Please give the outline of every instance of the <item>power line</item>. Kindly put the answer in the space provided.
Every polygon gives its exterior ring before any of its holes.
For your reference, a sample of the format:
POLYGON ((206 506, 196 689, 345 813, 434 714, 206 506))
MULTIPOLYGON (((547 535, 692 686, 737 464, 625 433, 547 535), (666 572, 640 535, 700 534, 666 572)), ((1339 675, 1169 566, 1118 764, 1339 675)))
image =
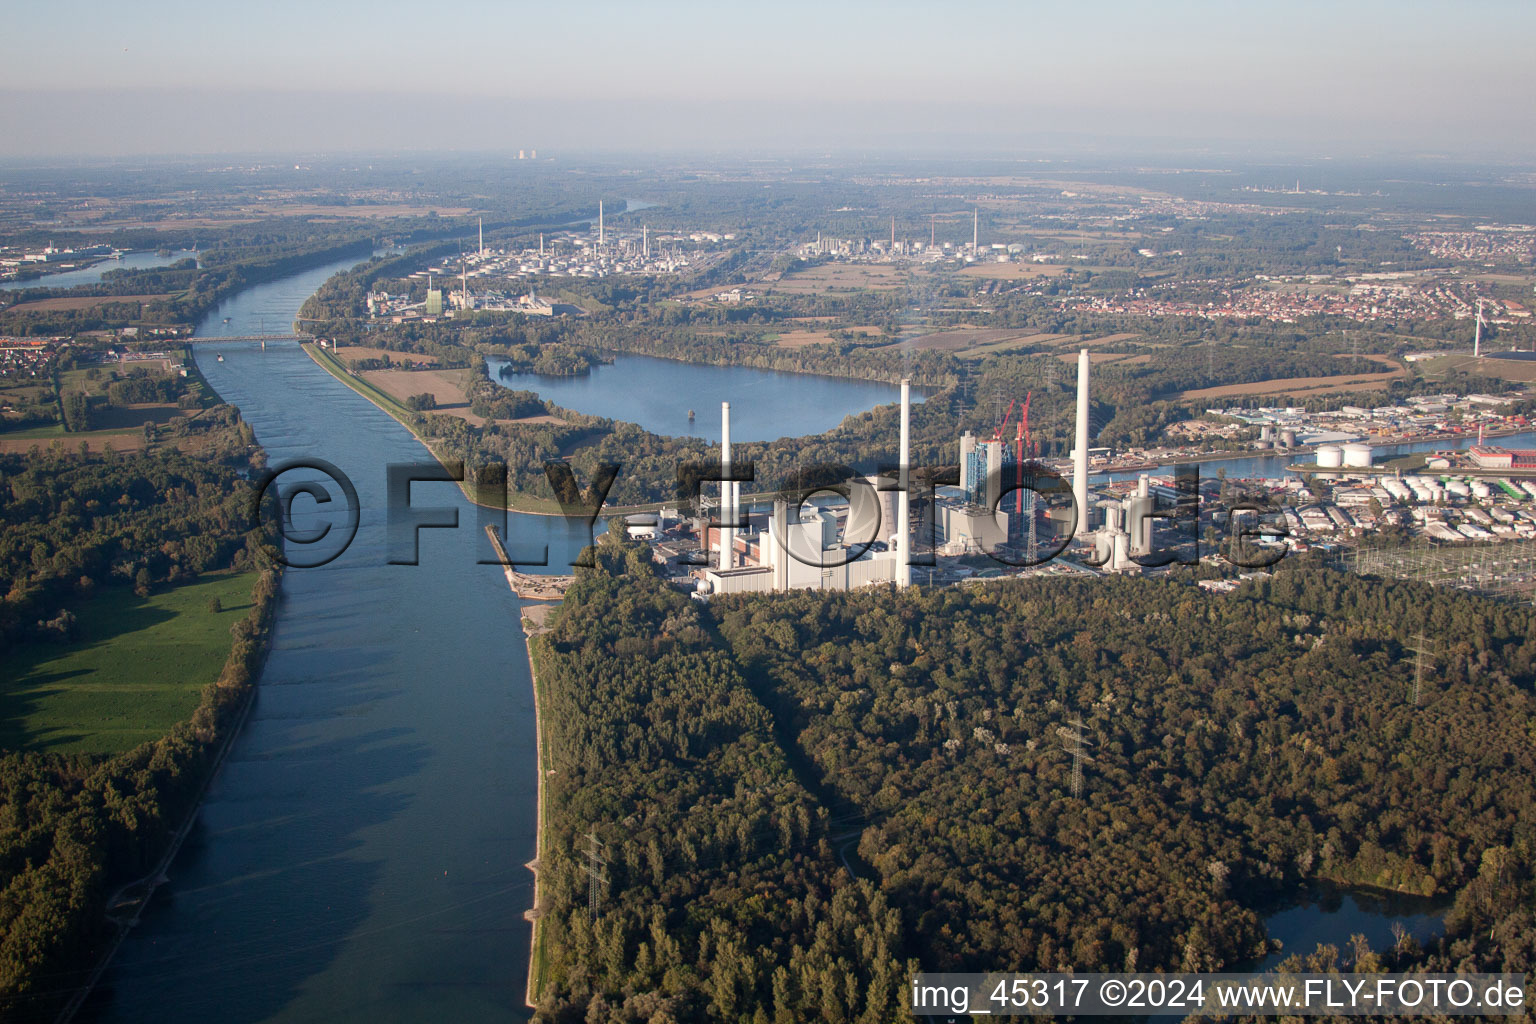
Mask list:
POLYGON ((1074 799, 1080 797, 1083 779, 1082 768, 1083 762, 1094 762, 1094 758, 1090 756, 1086 748, 1094 743, 1083 734, 1084 724, 1078 717, 1066 726, 1058 727, 1057 732, 1064 742, 1064 748, 1073 758, 1071 782, 1071 793, 1074 799))
POLYGON ((1413 637, 1416 642, 1414 646, 1410 646, 1405 649, 1415 652, 1415 674, 1412 699, 1413 705, 1418 706, 1421 698, 1422 686, 1426 657, 1432 656, 1433 646, 1421 632, 1413 637))
POLYGON ((608 884, 607 870, 607 860, 602 856, 605 846, 597 837, 594 830, 590 830, 584 837, 589 844, 583 851, 587 859, 586 871, 589 877, 589 915, 592 920, 596 919, 600 888, 608 884))

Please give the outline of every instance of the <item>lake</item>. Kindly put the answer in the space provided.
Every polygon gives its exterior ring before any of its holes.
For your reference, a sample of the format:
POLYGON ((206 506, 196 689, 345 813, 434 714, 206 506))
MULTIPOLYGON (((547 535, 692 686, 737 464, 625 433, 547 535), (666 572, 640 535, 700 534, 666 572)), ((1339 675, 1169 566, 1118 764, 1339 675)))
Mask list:
MULTIPOLYGON (((721 439, 721 401, 732 403, 732 441, 764 441, 824 433, 839 425, 845 417, 899 401, 899 385, 892 383, 748 368, 701 365, 639 355, 615 355, 613 363, 594 366, 587 375, 553 376, 528 373, 501 373, 507 361, 488 356, 491 379, 510 389, 531 391, 559 406, 579 412, 637 424, 659 435, 696 437, 716 443, 721 439)), ((913 404, 923 400, 919 389, 913 388, 913 404)))
POLYGON ((153 251, 128 253, 118 260, 106 259, 86 268, 45 275, 31 280, 0 282, 0 290, 12 291, 33 288, 65 288, 98 283, 107 272, 122 269, 145 269, 167 266, 184 259, 198 256, 195 251, 181 251, 162 257, 153 251))

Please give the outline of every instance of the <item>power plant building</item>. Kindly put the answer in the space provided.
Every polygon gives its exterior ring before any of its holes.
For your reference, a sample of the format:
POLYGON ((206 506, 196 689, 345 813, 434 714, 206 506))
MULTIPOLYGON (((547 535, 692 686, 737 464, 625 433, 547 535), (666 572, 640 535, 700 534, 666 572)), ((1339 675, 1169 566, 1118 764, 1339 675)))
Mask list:
MULTIPOLYGON (((697 586, 700 595, 809 589, 842 590, 884 582, 906 587, 910 582, 910 499, 906 490, 881 491, 874 477, 848 481, 849 505, 843 530, 836 512, 818 506, 802 511, 782 499, 775 501, 767 527, 753 538, 735 536, 740 504, 739 483, 724 481, 721 485, 721 528, 700 530, 707 549, 714 546, 719 554, 716 566, 704 570, 697 586), (738 552, 744 561, 755 556, 756 564, 737 564, 738 552)), ((908 483, 910 394, 909 381, 902 380, 899 486, 908 483)), ((722 403, 722 477, 730 476, 730 403, 722 403)))

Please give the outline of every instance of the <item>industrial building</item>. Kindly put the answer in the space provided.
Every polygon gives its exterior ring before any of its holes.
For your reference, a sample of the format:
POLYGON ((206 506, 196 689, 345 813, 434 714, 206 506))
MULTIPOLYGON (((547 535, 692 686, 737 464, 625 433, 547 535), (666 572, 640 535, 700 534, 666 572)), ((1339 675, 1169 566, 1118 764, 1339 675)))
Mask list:
POLYGON ((1500 446, 1478 445, 1469 448, 1469 454, 1475 464, 1480 468, 1503 469, 1536 469, 1536 449, 1507 449, 1500 446))
POLYGON ((740 483, 731 481, 730 403, 722 403, 721 485, 719 526, 702 523, 699 532, 705 551, 715 553, 715 564, 698 575, 698 595, 802 589, 844 590, 879 583, 910 586, 910 497, 908 492, 910 449, 910 381, 901 381, 901 424, 898 490, 881 492, 876 481, 868 478, 846 482, 849 502, 840 530, 838 514, 826 507, 791 507, 788 501, 777 499, 765 523, 754 532, 750 518, 743 536, 737 536, 740 516, 740 483))

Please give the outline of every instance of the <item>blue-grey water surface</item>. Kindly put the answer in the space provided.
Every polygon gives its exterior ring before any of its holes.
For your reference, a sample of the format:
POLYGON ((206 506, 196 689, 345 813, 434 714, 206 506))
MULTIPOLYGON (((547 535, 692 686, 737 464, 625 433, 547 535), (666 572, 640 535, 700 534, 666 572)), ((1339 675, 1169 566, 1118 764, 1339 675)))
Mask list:
MULTIPOLYGON (((197 363, 222 398, 239 406, 274 464, 315 456, 333 463, 354 481, 361 504, 358 538, 339 559, 323 567, 286 572, 275 632, 252 713, 211 788, 192 833, 140 925, 129 937, 92 1001, 86 1018, 114 1022, 220 1021, 506 1021, 522 1018, 529 927, 522 914, 531 905, 536 782, 533 702, 518 608, 499 567, 475 564, 491 556, 475 512, 451 483, 416 484, 413 504, 458 508, 460 529, 421 531, 419 566, 386 565, 384 471, 389 462, 427 462, 428 453, 402 426, 320 368, 294 344, 198 344, 197 363)), ((258 316, 285 330, 302 300, 348 261, 250 289, 209 316, 216 329, 249 334, 258 316)), ((512 516, 513 540, 550 543, 552 571, 561 571, 585 539, 561 519, 512 516)))
MULTIPOLYGON (((501 372, 507 361, 488 357, 491 380, 511 389, 531 391, 563 408, 637 424, 658 435, 698 437, 714 443, 721 439, 721 402, 731 402, 733 441, 763 441, 819 434, 838 426, 845 417, 899 400, 899 386, 895 383, 758 369, 695 364, 640 355, 615 355, 612 363, 595 365, 588 374, 569 376, 501 372)), ((923 392, 913 389, 913 404, 923 401, 923 392)))
POLYGON ((0 291, 19 290, 30 288, 66 288, 99 282, 107 272, 123 269, 143 269, 165 266, 198 255, 191 251, 174 252, 168 256, 160 256, 155 251, 129 253, 116 260, 106 259, 85 268, 48 274, 28 280, 0 282, 0 291))

